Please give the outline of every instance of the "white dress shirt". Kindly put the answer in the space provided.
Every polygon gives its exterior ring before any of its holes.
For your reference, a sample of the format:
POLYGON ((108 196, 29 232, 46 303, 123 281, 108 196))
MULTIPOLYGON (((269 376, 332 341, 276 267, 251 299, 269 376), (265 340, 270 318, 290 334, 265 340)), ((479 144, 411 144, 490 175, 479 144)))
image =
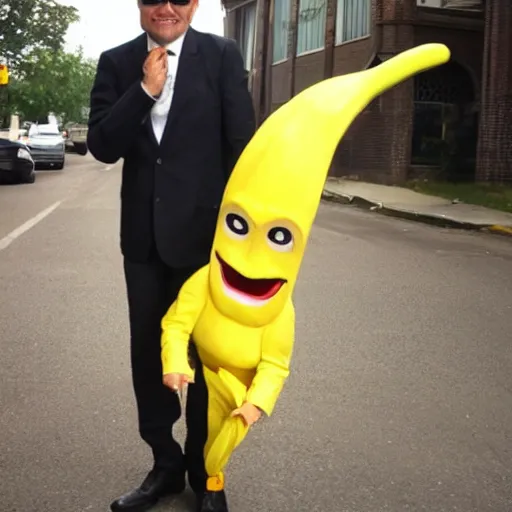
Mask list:
MULTIPOLYGON (((172 51, 175 55, 167 55, 168 61, 168 65, 167 78, 161 94, 159 98, 154 98, 156 101, 151 111, 151 117, 153 129, 156 139, 160 143, 164 132, 169 112, 171 107, 174 90, 174 86, 178 67, 179 59, 181 52, 185 35, 185 33, 175 41, 166 46, 166 49, 172 51)), ((148 51, 159 46, 148 34, 148 51)), ((149 95, 149 93, 144 86, 144 84, 141 84, 145 92, 149 95)))

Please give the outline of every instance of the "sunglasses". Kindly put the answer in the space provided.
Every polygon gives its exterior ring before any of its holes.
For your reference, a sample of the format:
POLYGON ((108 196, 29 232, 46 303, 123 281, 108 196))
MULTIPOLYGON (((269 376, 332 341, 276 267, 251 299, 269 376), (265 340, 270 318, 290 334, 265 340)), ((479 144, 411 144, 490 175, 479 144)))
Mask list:
POLYGON ((142 5, 149 6, 153 6, 161 4, 170 3, 174 5, 182 6, 190 4, 191 0, 141 0, 142 5))

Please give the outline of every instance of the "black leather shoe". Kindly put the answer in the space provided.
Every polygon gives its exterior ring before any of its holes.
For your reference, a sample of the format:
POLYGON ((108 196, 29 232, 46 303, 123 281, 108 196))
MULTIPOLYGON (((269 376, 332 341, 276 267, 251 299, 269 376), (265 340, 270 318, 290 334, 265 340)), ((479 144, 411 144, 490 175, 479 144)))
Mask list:
POLYGON ((202 493, 197 495, 197 512, 228 512, 228 508, 227 503, 226 496, 224 491, 206 491, 202 493))
POLYGON ((147 476, 140 487, 122 496, 112 503, 110 507, 112 512, 144 512, 152 508, 158 502, 160 498, 173 494, 180 494, 185 488, 185 479, 184 475, 177 475, 166 470, 154 468, 147 476))

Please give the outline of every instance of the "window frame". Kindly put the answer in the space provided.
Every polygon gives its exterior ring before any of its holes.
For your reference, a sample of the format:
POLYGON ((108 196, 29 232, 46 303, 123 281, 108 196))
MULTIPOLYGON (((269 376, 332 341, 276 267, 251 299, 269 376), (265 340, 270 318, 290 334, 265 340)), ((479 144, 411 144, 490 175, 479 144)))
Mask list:
POLYGON ((237 7, 236 12, 235 38, 239 47, 240 48, 246 69, 250 74, 253 72, 256 49, 257 31, 257 21, 258 17, 257 0, 249 0, 237 7), (243 22, 245 18, 245 13, 248 8, 254 8, 254 23, 253 32, 254 30, 252 45, 252 49, 250 61, 250 66, 247 66, 246 60, 247 54, 247 49, 245 46, 248 41, 242 41, 243 31, 243 22))
POLYGON ((296 57, 300 57, 305 56, 324 51, 325 49, 326 26, 327 10, 327 0, 319 0, 323 2, 322 7, 324 11, 322 29, 322 34, 323 34, 321 39, 322 43, 318 48, 299 51, 299 44, 300 34, 299 32, 301 24, 300 23, 300 16, 301 4, 303 0, 298 0, 299 5, 298 6, 297 32, 297 40, 296 57))
MULTIPOLYGON (((292 5, 293 7, 292 0, 275 0, 273 6, 274 10, 272 20, 273 18, 272 27, 272 66, 284 63, 289 60, 289 45, 288 43, 290 35, 292 5), (287 18, 281 22, 286 25, 286 29, 283 28, 283 31, 286 30, 286 44, 284 48, 284 56, 277 59, 275 57, 275 52, 276 44, 275 46, 276 36, 276 16, 275 16, 278 5, 281 2, 286 2, 288 5, 287 14, 287 18)), ((286 13, 286 8, 282 11, 286 13)))

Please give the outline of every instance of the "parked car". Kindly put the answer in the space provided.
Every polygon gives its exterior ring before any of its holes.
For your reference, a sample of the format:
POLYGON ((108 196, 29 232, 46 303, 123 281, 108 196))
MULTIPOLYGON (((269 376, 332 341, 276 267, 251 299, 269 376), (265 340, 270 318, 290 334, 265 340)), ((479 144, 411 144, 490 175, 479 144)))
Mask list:
POLYGON ((59 129, 58 125, 54 124, 32 124, 28 130, 27 135, 20 138, 29 148, 36 167, 39 167, 48 165, 59 170, 63 169, 65 164, 65 141, 63 136, 59 129))
POLYGON ((76 153, 82 156, 86 155, 88 151, 87 144, 87 135, 88 129, 87 125, 74 123, 68 125, 65 134, 66 145, 68 150, 76 153))
POLYGON ((34 183, 36 178, 35 169, 35 164, 28 148, 23 143, 0 138, 0 184, 7 184, 34 183))

